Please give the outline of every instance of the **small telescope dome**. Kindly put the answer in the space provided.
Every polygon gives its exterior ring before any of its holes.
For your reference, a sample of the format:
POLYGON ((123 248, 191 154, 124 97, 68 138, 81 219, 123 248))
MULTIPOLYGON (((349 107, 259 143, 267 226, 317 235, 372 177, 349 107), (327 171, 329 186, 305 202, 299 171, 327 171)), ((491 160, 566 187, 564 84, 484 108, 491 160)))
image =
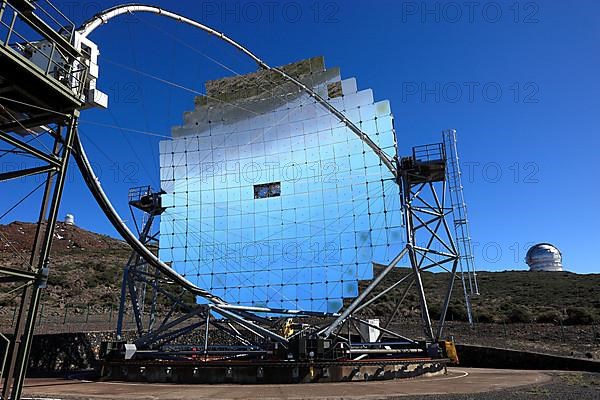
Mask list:
POLYGON ((75 224, 74 217, 72 214, 66 214, 64 223, 68 225, 73 225, 75 224))

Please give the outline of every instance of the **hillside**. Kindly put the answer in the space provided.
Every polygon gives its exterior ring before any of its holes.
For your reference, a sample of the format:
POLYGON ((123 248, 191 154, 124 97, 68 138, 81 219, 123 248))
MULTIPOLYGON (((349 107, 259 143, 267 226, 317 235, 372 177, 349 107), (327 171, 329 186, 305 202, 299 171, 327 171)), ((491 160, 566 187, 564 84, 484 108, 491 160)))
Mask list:
MULTIPOLYGON (((48 287, 43 294, 43 301, 47 306, 61 308, 68 304, 116 304, 118 300, 122 269, 130 253, 130 248, 122 241, 106 236, 87 231, 76 226, 58 223, 55 230, 52 251, 48 287)), ((28 259, 36 227, 33 223, 13 222, 7 225, 0 225, 0 262, 5 266, 20 268, 28 259)), ((0 297, 0 305, 10 305, 15 303, 4 297, 0 297)))
MULTIPOLYGON (((529 322, 533 321, 554 323, 562 320, 568 323, 578 323, 573 318, 593 319, 597 320, 600 315, 600 274, 578 274, 567 272, 549 272, 505 271, 503 272, 478 272, 480 295, 472 298, 472 303, 475 319, 480 322, 529 322)), ((433 317, 438 317, 441 304, 449 275, 448 273, 430 273, 424 272, 423 277, 424 288, 428 296, 429 307, 433 317)), ((458 279, 455 284, 448 315, 449 320, 463 321, 467 320, 461 283, 458 279)), ((383 297, 372 314, 376 316, 386 316, 393 310, 397 294, 383 297)), ((416 294, 411 293, 407 297, 407 306, 401 309, 404 316, 408 317, 416 314, 418 305, 416 294)), ((405 271, 393 271, 389 280, 396 280, 405 271)), ((590 319, 581 323, 590 323, 590 319)))
MULTIPOLYGON (((538 320, 542 322, 552 322, 559 319, 566 320, 575 312, 596 319, 600 314, 600 274, 581 275, 567 272, 555 273, 519 271, 500 272, 478 272, 481 296, 472 299, 476 317, 481 322, 524 322, 528 320, 538 320)), ((49 284, 43 295, 46 307, 61 308, 68 304, 91 304, 96 306, 118 305, 122 269, 131 251, 123 241, 84 230, 78 227, 59 223, 56 229, 52 253, 49 284)), ((15 222, 7 225, 0 225, 0 262, 8 266, 19 266, 27 256, 35 231, 35 224, 15 222)), ((424 273, 423 279, 433 317, 437 316, 448 278, 448 273, 424 273)), ((457 280, 448 316, 450 320, 462 320, 466 319, 460 282, 457 280)), ((389 316, 400 293, 393 293, 385 296, 369 314, 375 316, 389 316)), ((413 292, 408 295, 401 313, 404 317, 416 316, 418 312, 417 295, 413 292)), ((407 272, 404 268, 392 272, 387 280, 397 279, 407 272)), ((11 301, 0 297, 0 305, 12 305, 11 301)))

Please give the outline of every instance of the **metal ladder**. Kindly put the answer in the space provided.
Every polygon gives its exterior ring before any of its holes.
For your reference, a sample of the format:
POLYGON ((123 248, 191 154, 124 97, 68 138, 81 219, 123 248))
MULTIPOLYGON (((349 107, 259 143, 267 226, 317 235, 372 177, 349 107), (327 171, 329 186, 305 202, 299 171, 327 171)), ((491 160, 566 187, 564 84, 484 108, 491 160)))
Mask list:
POLYGON ((442 134, 446 152, 447 167, 446 171, 452 210, 453 214, 455 235, 459 257, 459 262, 462 282, 469 323, 473 325, 473 318, 471 302, 471 296, 479 295, 479 291, 472 244, 469 229, 466 203, 465 202, 457 147, 456 130, 444 130, 442 134))

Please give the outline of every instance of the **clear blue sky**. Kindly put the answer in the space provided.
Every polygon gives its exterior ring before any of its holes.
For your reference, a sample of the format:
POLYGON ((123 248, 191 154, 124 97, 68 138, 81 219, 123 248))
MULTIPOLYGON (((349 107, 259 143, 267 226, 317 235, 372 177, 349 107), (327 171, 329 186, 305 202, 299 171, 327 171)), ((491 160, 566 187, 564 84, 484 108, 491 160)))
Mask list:
MULTIPOLYGON (((295 2, 189 1, 153 2, 195 18, 243 43, 271 65, 279 65, 317 55, 325 55, 326 65, 342 67, 342 77, 357 77, 359 88, 373 88, 376 100, 391 100, 401 152, 408 153, 410 146, 437 141, 442 128, 458 129, 468 207, 479 270, 523 269, 525 251, 532 242, 552 242, 562 250, 566 269, 583 273, 600 272, 598 253, 600 214, 594 206, 600 194, 597 183, 599 139, 600 72, 600 25, 597 20, 600 5, 597 1, 561 2, 459 2, 383 1, 295 2)), ((110 110, 85 110, 81 127, 88 150, 111 198, 126 219, 127 187, 149 183, 158 185, 158 137, 93 126, 91 121, 169 135, 170 127, 181 123, 182 113, 193 107, 193 92, 168 86, 116 65, 122 64, 202 92, 204 81, 232 74, 200 53, 206 54, 241 74, 256 70, 253 64, 215 39, 180 24, 149 15, 122 17, 98 29, 92 36, 102 50, 100 87, 110 95, 110 110), (168 35, 173 35, 194 48, 185 45, 168 35)), ((73 164, 61 211, 73 213, 79 225, 92 231, 116 234, 88 194, 73 164)), ((80 2, 67 0, 54 2, 78 23, 117 1, 80 2)), ((33 203, 28 203, 0 222, 34 219, 33 203)), ((5 196, 7 205, 32 188, 32 179, 12 184, 15 189, 5 196)))

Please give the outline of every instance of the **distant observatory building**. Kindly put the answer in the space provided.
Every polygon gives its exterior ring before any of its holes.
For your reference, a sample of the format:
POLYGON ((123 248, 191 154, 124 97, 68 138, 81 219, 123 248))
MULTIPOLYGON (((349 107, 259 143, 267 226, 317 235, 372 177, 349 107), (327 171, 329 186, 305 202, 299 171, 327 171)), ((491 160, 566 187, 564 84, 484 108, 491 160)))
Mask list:
POLYGON ((540 243, 531 247, 527 252, 525 260, 530 268, 530 271, 539 271, 558 272, 563 271, 561 252, 553 245, 549 243, 540 243))
POLYGON ((67 225, 73 225, 75 224, 74 215, 72 214, 66 214, 64 222, 67 225))

